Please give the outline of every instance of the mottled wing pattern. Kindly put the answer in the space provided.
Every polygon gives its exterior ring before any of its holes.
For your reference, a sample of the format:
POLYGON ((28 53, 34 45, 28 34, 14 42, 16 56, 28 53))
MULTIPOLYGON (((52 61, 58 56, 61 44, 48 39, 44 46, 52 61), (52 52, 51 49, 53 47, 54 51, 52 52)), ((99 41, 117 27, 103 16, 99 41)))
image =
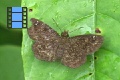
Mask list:
POLYGON ((42 39, 43 40, 48 40, 53 39, 59 37, 59 34, 51 28, 46 24, 41 21, 37 20, 39 19, 31 18, 32 26, 28 29, 28 33, 31 39, 36 40, 42 39))
MULTIPOLYGON (((93 53, 98 50, 101 46, 103 42, 103 37, 100 35, 89 34, 87 35, 82 35, 70 38, 73 39, 74 42, 75 38, 76 40, 77 38, 76 43, 78 42, 79 43, 79 47, 84 50, 86 54, 87 55, 93 53), (82 47, 80 47, 80 46, 81 46, 82 47)), ((72 42, 72 41, 71 40, 71 42, 72 42)))
POLYGON ((40 21, 36 19, 33 18, 31 19, 32 25, 28 30, 28 33, 31 39, 35 40, 35 43, 33 44, 33 48, 32 48, 36 57, 39 59, 49 61, 54 61, 56 59, 56 55, 55 53, 57 49, 56 49, 59 44, 57 43, 60 43, 59 40, 60 37, 56 31, 55 31, 46 24, 41 21, 40 21))
POLYGON ((91 35, 93 34, 85 35, 81 35, 73 37, 69 37, 68 33, 69 32, 65 31, 60 35, 62 36, 57 35, 59 34, 51 28, 46 24, 41 21, 40 21, 36 19, 32 18, 31 20, 32 22, 32 26, 28 29, 28 33, 31 39, 35 40, 35 42, 32 47, 32 49, 36 57, 37 58, 41 60, 50 61, 55 61, 56 59, 60 59, 63 64, 67 66, 72 68, 76 68, 80 66, 81 64, 85 63, 86 59, 86 56, 89 54, 93 53, 99 49, 103 42, 103 37, 99 35, 91 35))
POLYGON ((103 42, 103 37, 99 35, 93 35, 89 34, 91 35, 82 35, 74 37, 69 38, 66 43, 65 45, 67 45, 66 48, 65 46, 65 50, 62 58, 61 61, 63 64, 72 68, 76 68, 80 66, 81 64, 85 63, 86 59, 86 56, 89 54, 93 53, 98 50, 103 42), (68 46, 67 44, 69 44, 68 46))
POLYGON ((40 40, 42 41, 37 41, 33 44, 32 48, 36 57, 37 58, 41 60, 50 61, 55 61, 57 57, 56 58, 56 53, 58 46, 57 42, 58 44, 57 40, 55 41, 50 41, 40 40))

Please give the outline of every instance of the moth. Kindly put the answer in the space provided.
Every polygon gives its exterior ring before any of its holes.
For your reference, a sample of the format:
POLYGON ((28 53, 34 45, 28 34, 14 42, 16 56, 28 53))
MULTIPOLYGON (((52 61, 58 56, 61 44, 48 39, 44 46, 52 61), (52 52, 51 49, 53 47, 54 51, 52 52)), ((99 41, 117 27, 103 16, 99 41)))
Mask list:
POLYGON ((90 34, 84 35, 80 35, 72 37, 69 37, 68 31, 65 31, 61 33, 61 36, 54 30, 48 25, 43 22, 38 20, 39 19, 31 18, 32 25, 29 29, 28 27, 28 34, 31 39, 35 41, 33 45, 32 44, 32 49, 36 58, 40 60, 48 61, 52 61, 59 60, 66 66, 70 67, 71 68, 76 68, 80 66, 81 65, 86 62, 86 59, 87 55, 91 54, 98 50, 101 46, 103 42, 103 37, 100 35, 90 34))

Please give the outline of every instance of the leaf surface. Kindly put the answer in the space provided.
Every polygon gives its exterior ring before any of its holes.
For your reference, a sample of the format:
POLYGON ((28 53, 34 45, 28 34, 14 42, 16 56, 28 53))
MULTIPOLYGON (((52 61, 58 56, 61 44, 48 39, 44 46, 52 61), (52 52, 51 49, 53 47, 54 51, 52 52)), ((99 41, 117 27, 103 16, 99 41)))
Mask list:
MULTIPOLYGON (((114 79, 119 80, 118 74, 114 75, 110 74, 111 72, 111 67, 113 68, 109 63, 109 65, 103 66, 105 62, 111 60, 111 65, 114 63, 115 59, 118 58, 118 60, 115 64, 116 68, 116 70, 114 73, 118 70, 119 70, 118 65, 120 65, 119 63, 117 63, 120 59, 119 60, 120 51, 118 46, 120 43, 118 43, 120 34, 119 35, 118 27, 120 26, 120 22, 118 17, 120 12, 119 8, 114 10, 113 6, 109 6, 109 5, 113 3, 110 1, 115 1, 115 5, 119 3, 116 3, 117 0, 110 0, 108 5, 106 1, 102 0, 96 0, 98 1, 92 0, 43 0, 33 0, 35 1, 29 0, 23 0, 22 2, 22 6, 27 6, 29 10, 30 9, 34 9, 33 10, 32 12, 28 12, 29 16, 28 17, 30 21, 30 18, 36 18, 46 23, 47 24, 60 34, 65 30, 68 30, 69 32, 70 37, 77 35, 85 34, 86 32, 93 33, 94 33, 95 29, 95 28, 99 28, 101 31, 101 36, 102 34, 104 38, 104 42, 103 45, 99 51, 95 53, 95 56, 98 57, 95 61, 95 65, 94 62, 94 55, 91 55, 87 56, 87 62, 78 68, 74 69, 69 68, 61 64, 60 61, 50 62, 42 61, 35 58, 33 53, 32 50, 32 46, 33 42, 29 37, 27 32, 24 28, 23 33, 22 53, 22 54, 25 77, 25 80, 96 80, 102 80, 106 79, 110 80, 114 79), (107 61, 105 55, 109 55, 108 59, 107 61), (105 1, 108 6, 104 5, 101 4, 103 3, 105 4, 105 1), (109 13, 112 9, 113 9, 113 13, 109 13), (114 54, 114 60, 111 59, 114 54), (107 72, 105 71, 107 66, 108 69, 107 72), (104 63, 101 63, 103 59, 104 59, 104 63), (116 16, 112 14, 116 14, 116 16), (83 27, 82 29, 79 27, 83 27), (102 70, 100 69, 105 68, 102 70), (103 8, 107 7, 106 8, 106 9, 103 8), (53 20, 54 18, 55 22, 53 20), (108 10, 109 12, 106 11, 108 10), (102 77, 99 76, 104 76, 102 77)), ((29 28, 31 24, 29 20, 29 28)))

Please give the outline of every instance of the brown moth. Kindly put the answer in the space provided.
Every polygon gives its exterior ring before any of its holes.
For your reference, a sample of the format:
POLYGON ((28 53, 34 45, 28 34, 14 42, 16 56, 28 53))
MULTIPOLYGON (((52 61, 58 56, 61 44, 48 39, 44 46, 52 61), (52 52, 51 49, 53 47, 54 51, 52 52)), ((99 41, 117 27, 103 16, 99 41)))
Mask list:
POLYGON ((32 49, 36 58, 41 60, 50 61, 54 61, 58 59, 66 66, 70 67, 71 68, 76 68, 83 64, 86 60, 86 56, 93 53, 98 50, 101 46, 103 42, 103 37, 100 35, 89 34, 85 35, 80 35, 73 37, 69 37, 68 32, 66 31, 62 32, 61 35, 61 36, 55 31, 46 24, 44 22, 37 20, 39 19, 31 18, 32 25, 29 29, 28 27, 28 33, 31 39, 33 39, 35 41, 32 47, 32 49))

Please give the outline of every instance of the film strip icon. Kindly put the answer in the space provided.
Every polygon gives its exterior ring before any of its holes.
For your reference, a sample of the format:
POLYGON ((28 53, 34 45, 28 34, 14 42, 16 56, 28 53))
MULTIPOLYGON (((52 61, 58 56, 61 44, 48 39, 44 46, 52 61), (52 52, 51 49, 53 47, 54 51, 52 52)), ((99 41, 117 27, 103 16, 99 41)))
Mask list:
POLYGON ((27 20, 27 7, 7 7, 7 27, 10 28, 27 28, 27 23, 28 25, 27 20))

